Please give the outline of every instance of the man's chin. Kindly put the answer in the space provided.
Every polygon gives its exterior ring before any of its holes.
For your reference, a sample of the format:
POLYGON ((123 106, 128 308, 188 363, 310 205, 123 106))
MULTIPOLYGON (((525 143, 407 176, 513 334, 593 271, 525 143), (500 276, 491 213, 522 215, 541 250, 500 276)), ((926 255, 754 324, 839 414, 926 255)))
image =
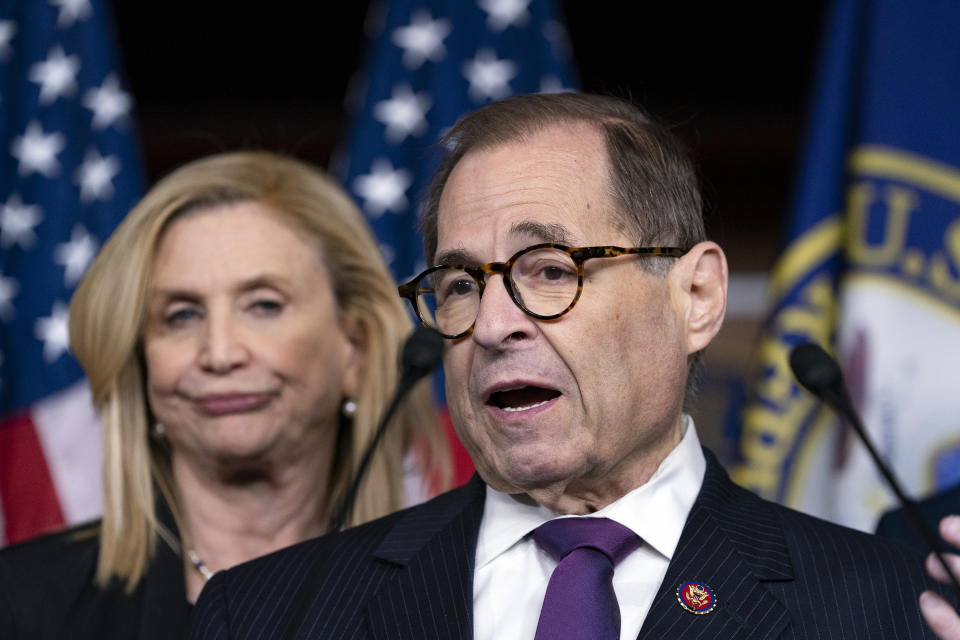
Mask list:
POLYGON ((576 475, 579 470, 572 465, 561 465, 555 460, 548 460, 540 459, 535 462, 507 464, 486 474, 483 470, 478 471, 481 476, 492 488, 503 493, 514 494, 555 493, 562 490, 576 475))

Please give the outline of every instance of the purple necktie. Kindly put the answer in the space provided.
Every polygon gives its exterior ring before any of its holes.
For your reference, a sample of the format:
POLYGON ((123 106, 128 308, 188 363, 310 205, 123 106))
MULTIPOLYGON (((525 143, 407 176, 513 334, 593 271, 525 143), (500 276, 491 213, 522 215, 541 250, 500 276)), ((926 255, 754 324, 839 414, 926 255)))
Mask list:
POLYGON ((532 535, 537 544, 559 562, 549 580, 534 640, 618 640, 620 633, 620 612, 612 584, 614 566, 641 545, 641 540, 633 531, 608 518, 581 517, 556 519, 539 526, 532 535))

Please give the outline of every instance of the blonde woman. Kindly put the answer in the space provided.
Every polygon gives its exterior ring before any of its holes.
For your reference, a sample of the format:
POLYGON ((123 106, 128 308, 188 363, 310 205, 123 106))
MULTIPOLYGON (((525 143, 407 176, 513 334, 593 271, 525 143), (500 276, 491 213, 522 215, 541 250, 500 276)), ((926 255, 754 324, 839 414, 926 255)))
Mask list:
MULTIPOLYGON (((190 608, 211 573, 324 532, 396 383, 399 348, 412 327, 365 221, 344 192, 326 175, 296 160, 261 152, 222 154, 190 163, 161 180, 126 218, 106 244, 73 297, 70 315, 71 347, 88 376, 104 434, 104 516, 98 523, 9 548, 0 553, 0 638, 183 637, 190 608)), ((371 464, 354 508, 352 524, 370 520, 404 506, 404 462, 420 459, 426 480, 438 489, 448 481, 445 442, 433 410, 428 386, 422 382, 405 402, 371 464)))

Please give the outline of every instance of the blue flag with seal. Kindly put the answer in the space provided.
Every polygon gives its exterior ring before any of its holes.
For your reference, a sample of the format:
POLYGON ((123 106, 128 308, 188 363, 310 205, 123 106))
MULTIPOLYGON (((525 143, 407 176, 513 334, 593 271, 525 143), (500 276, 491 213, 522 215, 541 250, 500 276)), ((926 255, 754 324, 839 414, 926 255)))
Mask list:
MULTIPOLYGON (((367 62, 356 78, 347 105, 355 112, 345 147, 334 161, 334 169, 367 217, 394 277, 401 283, 427 267, 416 222, 418 206, 439 161, 438 139, 459 117, 487 103, 513 95, 571 89, 575 84, 565 27, 552 0, 516 0, 508 3, 494 0, 397 0, 376 4, 367 20, 373 42, 367 62)), ((457 449, 456 481, 465 481, 471 468, 468 456, 457 449)))
POLYGON ((837 355, 854 402, 879 450, 914 497, 929 493, 960 481, 960 395, 956 393, 955 354, 960 353, 960 117, 960 85, 950 80, 960 71, 960 4, 943 2, 918 5, 901 0, 835 0, 829 12, 818 81, 814 89, 810 124, 788 231, 789 242, 771 277, 771 311, 756 355, 742 421, 735 480, 763 496, 849 526, 872 531, 878 516, 894 499, 854 433, 794 381, 787 359, 793 345, 813 340, 837 355))
POLYGON ((104 0, 17 0, 0 4, 0 543, 18 541, 55 527, 96 517, 100 512, 100 433, 80 367, 68 352, 68 304, 74 290, 99 247, 140 196, 143 184, 129 96, 123 89, 114 47, 111 16, 104 0))

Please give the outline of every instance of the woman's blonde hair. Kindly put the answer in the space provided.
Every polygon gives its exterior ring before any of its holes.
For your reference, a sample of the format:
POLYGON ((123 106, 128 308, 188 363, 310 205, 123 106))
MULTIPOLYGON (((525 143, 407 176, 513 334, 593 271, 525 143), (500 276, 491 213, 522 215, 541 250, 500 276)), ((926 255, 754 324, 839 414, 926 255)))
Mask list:
MULTIPOLYGON (((104 465, 104 502, 97 580, 100 585, 119 577, 131 591, 145 572, 158 535, 171 540, 155 516, 155 487, 161 489, 180 527, 183 523, 171 470, 169 449, 150 437, 151 419, 144 385, 146 376, 141 341, 147 285, 158 240, 173 219, 187 211, 245 201, 257 202, 285 217, 314 237, 333 286, 339 311, 357 318, 365 357, 353 427, 340 437, 326 495, 321 496, 329 519, 331 508, 339 502, 396 384, 400 349, 412 326, 366 221, 344 191, 327 175, 297 160, 268 152, 233 152, 211 156, 186 164, 157 183, 116 229, 88 271, 70 303, 70 346, 86 372, 103 427, 104 465)), ((428 383, 422 381, 401 407, 375 455, 357 497, 351 523, 361 523, 403 507, 403 469, 405 453, 417 446, 428 476, 439 489, 449 483, 449 463, 428 383)))

